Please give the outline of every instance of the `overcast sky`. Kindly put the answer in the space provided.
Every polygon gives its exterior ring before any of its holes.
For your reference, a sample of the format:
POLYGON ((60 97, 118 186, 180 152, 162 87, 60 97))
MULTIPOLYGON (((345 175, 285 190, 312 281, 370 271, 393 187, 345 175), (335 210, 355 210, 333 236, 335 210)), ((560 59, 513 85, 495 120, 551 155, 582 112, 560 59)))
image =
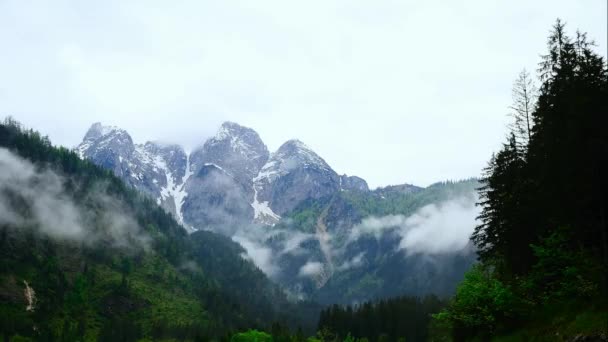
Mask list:
POLYGON ((513 81, 523 67, 534 71, 545 48, 548 33, 557 16, 567 21, 570 34, 578 28, 595 39, 603 56, 606 50, 606 0, 536 1, 391 1, 319 0, 293 1, 44 1, 0 0, 0 117, 11 115, 26 125, 49 135, 54 143, 70 146, 78 144, 89 126, 97 121, 126 128, 137 142, 156 140, 181 143, 189 150, 214 133, 222 121, 230 120, 255 129, 273 152, 286 139, 298 138, 318 152, 337 172, 363 176, 373 187, 407 182, 424 186, 440 180, 479 176, 482 167, 504 139, 513 81))

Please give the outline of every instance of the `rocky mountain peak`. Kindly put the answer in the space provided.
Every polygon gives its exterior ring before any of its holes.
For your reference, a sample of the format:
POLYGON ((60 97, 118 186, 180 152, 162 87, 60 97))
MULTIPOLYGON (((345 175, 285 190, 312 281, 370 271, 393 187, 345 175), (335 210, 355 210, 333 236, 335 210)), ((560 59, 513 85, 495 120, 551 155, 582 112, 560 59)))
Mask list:
POLYGON ((369 191, 367 184, 363 179, 352 176, 340 176, 315 152, 300 140, 294 139, 286 141, 272 156, 256 131, 233 122, 224 122, 218 129, 217 133, 189 155, 178 145, 152 141, 135 145, 126 131, 114 126, 105 126, 100 123, 93 124, 77 149, 81 156, 112 171, 132 186, 148 194, 186 226, 200 229, 213 226, 218 229, 223 225, 239 225, 252 222, 274 224, 284 215, 306 200, 323 198, 341 190, 369 191))
POLYGON ((97 122, 92 125, 91 126, 85 135, 84 139, 82 140, 95 140, 101 137, 109 134, 115 131, 123 131, 119 127, 115 126, 102 125, 101 122, 97 122))
POLYGON ((331 170, 331 167, 327 164, 323 158, 322 158, 309 147, 301 141, 296 139, 291 139, 282 144, 277 151, 273 154, 269 163, 273 162, 277 164, 283 164, 284 171, 288 171, 288 169, 295 167, 312 167, 324 170, 331 170))
POLYGON ((228 122, 223 123, 214 137, 213 137, 204 144, 208 146, 223 145, 228 145, 233 151, 251 159, 255 159, 261 157, 268 156, 268 151, 266 146, 261 139, 256 131, 250 128, 242 126, 233 122, 228 122))
POLYGON ((340 189, 344 191, 344 190, 349 191, 361 191, 365 192, 369 191, 369 187, 366 181, 360 177, 354 176, 348 176, 345 174, 340 176, 340 189))
POLYGON ((124 130, 115 126, 105 126, 98 122, 91 126, 85 135, 82 143, 77 146, 76 151, 82 158, 89 157, 89 153, 93 151, 97 152, 103 150, 116 156, 120 156, 125 157, 133 153, 134 149, 133 141, 130 135, 124 130))
POLYGON ((191 157, 192 169, 195 173, 207 164, 213 164, 233 175, 237 181, 243 184, 250 184, 260 169, 267 162, 269 155, 268 150, 256 131, 250 128, 242 126, 232 122, 223 122, 215 136, 206 141, 202 147, 194 151, 191 157))
POLYGON ((298 204, 307 199, 316 199, 326 196, 339 190, 339 177, 323 159, 304 143, 295 138, 284 143, 271 157, 254 179, 254 186, 255 194, 253 206, 261 208, 266 206, 270 209, 267 216, 280 216, 295 208, 298 204))

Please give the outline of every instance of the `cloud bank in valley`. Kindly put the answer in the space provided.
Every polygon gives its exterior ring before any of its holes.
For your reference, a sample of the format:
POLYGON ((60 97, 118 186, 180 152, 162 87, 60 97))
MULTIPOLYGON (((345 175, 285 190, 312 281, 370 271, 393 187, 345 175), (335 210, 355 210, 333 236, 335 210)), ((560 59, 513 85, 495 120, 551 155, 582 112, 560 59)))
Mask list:
MULTIPOLYGON (((429 256, 460 252, 470 247, 470 236, 477 224, 476 219, 480 210, 475 204, 478 198, 473 193, 445 201, 424 206, 408 216, 402 215, 390 215, 379 217, 367 217, 348 231, 346 238, 339 238, 331 230, 327 239, 330 243, 329 250, 335 262, 335 271, 344 271, 362 266, 367 264, 365 250, 346 256, 345 250, 358 240, 370 236, 378 240, 389 234, 398 238, 395 250, 386 252, 402 252, 407 256, 415 254, 423 254, 429 256)), ((319 259, 318 251, 306 249, 303 245, 319 241, 320 237, 313 233, 306 233, 299 231, 294 227, 290 229, 257 226, 253 225, 239 229, 231 238, 242 245, 247 252, 245 256, 270 277, 275 277, 283 271, 280 264, 281 257, 287 254, 302 258, 306 261, 299 266, 297 273, 299 277, 314 277, 322 271, 324 265, 319 259)))
POLYGON ((430 204, 423 207, 410 216, 398 215, 389 215, 381 217, 370 217, 366 218, 352 229, 347 241, 350 243, 365 235, 379 239, 383 234, 394 233, 400 237, 399 249, 404 251, 408 255, 419 253, 424 254, 437 254, 457 252, 464 249, 469 244, 469 240, 477 223, 476 218, 479 214, 479 209, 475 204, 478 199, 474 196, 463 196, 458 198, 435 204, 430 204))
POLYGON ((136 247, 149 248, 150 238, 141 229, 134 218, 125 212, 120 202, 106 194, 103 184, 97 184, 86 195, 84 201, 88 206, 75 202, 66 190, 65 181, 61 176, 49 169, 39 169, 30 162, 4 148, 0 148, 0 206, 0 224, 17 229, 33 228, 39 233, 55 239, 91 244, 104 240, 116 247, 136 247), (99 231, 93 227, 103 227, 99 231))
POLYGON ((316 261, 310 261, 306 263, 299 269, 298 275, 301 277, 313 277, 319 274, 323 271, 324 264, 320 262, 316 261))
POLYGON ((249 237, 239 234, 232 236, 232 240, 240 244, 245 249, 246 253, 241 257, 252 261, 262 272, 271 277, 277 273, 278 269, 278 265, 276 265, 272 249, 264 244, 263 241, 257 241, 249 237))
POLYGON ((399 246, 409 254, 418 253, 435 254, 460 251, 468 245, 470 237, 476 225, 476 218, 479 214, 479 208, 475 205, 475 201, 465 198, 458 199, 438 204, 427 205, 419 210, 413 215, 406 219, 401 229, 401 233, 402 239, 399 246))

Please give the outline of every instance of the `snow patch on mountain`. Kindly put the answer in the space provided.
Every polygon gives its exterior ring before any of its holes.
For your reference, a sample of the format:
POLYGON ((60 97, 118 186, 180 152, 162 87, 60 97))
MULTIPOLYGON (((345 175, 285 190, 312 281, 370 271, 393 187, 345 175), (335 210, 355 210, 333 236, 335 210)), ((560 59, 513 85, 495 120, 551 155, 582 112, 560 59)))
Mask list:
POLYGON ((214 163, 204 163, 204 166, 211 166, 216 168, 226 174, 230 176, 231 176, 230 173, 220 166, 214 163))
POLYGON ((166 178, 166 186, 161 188, 160 192, 160 196, 157 200, 157 204, 164 200, 174 199, 176 218, 180 224, 184 225, 183 213, 182 212, 182 207, 187 194, 185 187, 186 182, 193 173, 190 169, 189 160, 189 156, 187 156, 186 167, 186 171, 181 180, 177 181, 164 160, 159 156, 154 156, 154 165, 159 169, 164 171, 166 178))
POLYGON ((190 163, 190 158, 189 154, 186 154, 186 170, 184 176, 182 177, 181 184, 180 188, 173 194, 176 208, 176 214, 180 223, 186 227, 186 224, 184 223, 183 216, 182 207, 186 198, 188 194, 186 191, 186 183, 189 178, 193 175, 193 171, 191 170, 190 163))
POLYGON ((85 153, 91 146, 92 145, 91 142, 84 142, 80 144, 75 148, 75 151, 81 159, 85 160, 85 153))
POLYGON ((273 212, 269 205, 269 201, 264 201, 260 202, 258 199, 258 191, 254 182, 253 188, 254 192, 254 196, 253 201, 251 205, 254 210, 254 222, 273 225, 274 226, 281 218, 280 216, 273 212))
POLYGON ((252 134, 247 129, 235 123, 229 122, 224 122, 214 137, 209 140, 209 144, 212 145, 229 140, 229 144, 232 150, 244 156, 248 159, 253 159, 257 158, 261 155, 252 147, 250 143, 245 140, 248 134, 252 134))

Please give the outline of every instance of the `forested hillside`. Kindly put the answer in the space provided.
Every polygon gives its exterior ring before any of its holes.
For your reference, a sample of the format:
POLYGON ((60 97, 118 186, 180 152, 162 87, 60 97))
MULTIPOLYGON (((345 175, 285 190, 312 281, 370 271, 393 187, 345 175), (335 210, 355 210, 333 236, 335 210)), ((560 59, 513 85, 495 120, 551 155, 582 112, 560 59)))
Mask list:
MULTIPOLYGON (((403 295, 420 296, 431 294, 447 297, 453 294, 456 285, 475 260, 475 251, 467 242, 467 233, 450 233, 451 236, 462 236, 463 244, 455 247, 445 246, 434 248, 429 244, 422 243, 403 246, 405 226, 417 217, 423 217, 429 222, 435 219, 444 221, 436 227, 429 227, 429 231, 457 232, 464 227, 474 227, 475 207, 475 189, 480 186, 476 179, 437 183, 425 188, 410 186, 386 187, 367 192, 357 191, 343 191, 334 196, 304 203, 291 213, 284 222, 280 222, 275 229, 287 228, 300 231, 304 234, 314 233, 322 221, 327 229, 329 250, 333 266, 324 257, 320 246, 311 243, 301 244, 309 251, 316 251, 317 258, 301 254, 283 256, 282 267, 285 271, 279 281, 288 288, 298 287, 320 303, 328 305, 335 303, 348 304, 403 295), (315 288, 317 278, 307 279, 299 276, 298 269, 307 260, 325 260, 326 266, 333 274, 321 287, 315 288), (470 220, 462 220, 460 213, 470 213, 470 220)), ((435 240, 442 240, 440 235, 435 240)))
POLYGON ((447 308, 435 317, 437 324, 441 324, 456 342, 478 338, 485 340, 502 335, 511 340, 568 340, 577 336, 597 336, 608 333, 608 228, 607 224, 608 164, 608 76, 605 59, 596 53, 590 40, 579 32, 572 38, 567 35, 563 23, 558 19, 548 40, 548 51, 542 58, 539 71, 540 84, 537 99, 533 81, 523 72, 515 86, 514 125, 502 149, 491 158, 480 190, 482 211, 479 224, 472 238, 478 249, 480 263, 467 274, 447 308))
MULTIPOLYGON (((172 217, 146 197, 130 189, 109 172, 81 159, 69 149, 53 147, 47 139, 36 132, 23 130, 16 121, 9 119, 0 126, 0 204, 3 214, 0 218, 0 251, 2 262, 0 269, 0 327, 4 340, 19 335, 39 341, 50 340, 75 341, 79 340, 128 341, 144 338, 156 339, 169 338, 196 340, 218 339, 236 330, 256 327, 269 328, 274 321, 286 326, 307 328, 307 321, 301 317, 295 307, 287 302, 281 290, 273 284, 250 262, 242 258, 243 249, 226 237, 202 231, 190 236, 172 217)), ((309 306, 309 323, 314 325, 315 307, 309 306)))

